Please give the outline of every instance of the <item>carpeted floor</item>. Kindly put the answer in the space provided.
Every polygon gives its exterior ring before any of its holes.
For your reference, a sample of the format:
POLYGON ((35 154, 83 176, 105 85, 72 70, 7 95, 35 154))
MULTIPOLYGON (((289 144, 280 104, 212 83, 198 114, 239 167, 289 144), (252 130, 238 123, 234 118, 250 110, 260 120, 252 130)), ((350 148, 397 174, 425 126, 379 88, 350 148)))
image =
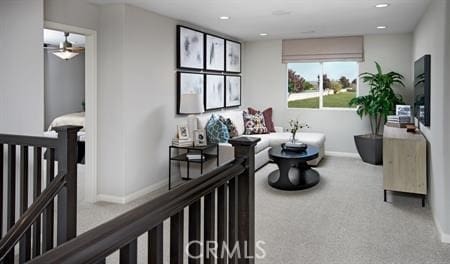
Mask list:
MULTIPOLYGON (((288 264, 341 263, 345 264, 360 263, 421 263, 439 264, 450 263, 450 245, 441 243, 433 221, 429 207, 422 208, 420 198, 402 195, 388 195, 389 203, 383 202, 382 175, 382 167, 368 165, 357 159, 328 157, 316 169, 321 173, 321 182, 310 190, 289 192, 272 189, 267 183, 267 175, 278 167, 270 163, 256 173, 256 239, 264 242, 265 258, 255 260, 259 264, 288 264)), ((105 203, 89 204, 81 203, 79 209, 79 232, 83 232, 136 206, 154 197, 157 193, 145 197, 127 205, 117 205, 105 203)), ((146 236, 139 238, 139 263, 146 263, 146 236)), ((117 253, 106 261, 107 263, 117 263, 117 253)), ((166 237, 168 236, 168 226, 166 221, 165 225, 166 237)), ((168 252, 168 242, 165 238, 165 247, 168 252)))

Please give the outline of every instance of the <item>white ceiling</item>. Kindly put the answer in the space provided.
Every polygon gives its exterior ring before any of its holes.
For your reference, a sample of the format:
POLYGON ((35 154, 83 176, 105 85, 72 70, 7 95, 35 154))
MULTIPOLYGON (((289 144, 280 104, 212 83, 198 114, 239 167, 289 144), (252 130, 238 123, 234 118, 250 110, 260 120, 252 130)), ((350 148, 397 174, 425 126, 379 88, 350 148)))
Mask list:
MULTIPOLYGON (((62 42, 65 40, 64 33, 65 32, 47 29, 44 29, 44 43, 58 46, 60 42, 62 42)), ((85 43, 85 36, 73 33, 69 33, 71 34, 68 37, 68 41, 72 43, 74 46, 79 47, 84 47, 85 43)))
POLYGON ((394 33, 412 32, 431 0, 90 0, 98 4, 115 3, 126 3, 136 6, 183 21, 197 25, 235 37, 241 40, 276 39, 355 35, 363 34, 394 33), (374 8, 377 3, 390 3, 389 8, 374 8), (389 28, 385 30, 375 29, 380 25, 385 25, 389 28), (218 16, 229 16, 230 20, 219 20, 218 16), (269 33, 267 37, 261 37, 258 33, 269 33))

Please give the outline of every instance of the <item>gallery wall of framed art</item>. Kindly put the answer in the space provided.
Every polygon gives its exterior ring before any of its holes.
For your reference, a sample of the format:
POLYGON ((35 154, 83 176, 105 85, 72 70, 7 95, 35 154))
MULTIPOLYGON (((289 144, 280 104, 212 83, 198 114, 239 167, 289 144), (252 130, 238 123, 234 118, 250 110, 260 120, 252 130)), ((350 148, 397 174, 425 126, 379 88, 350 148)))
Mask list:
POLYGON ((226 108, 237 107, 241 106, 241 43, 236 41, 181 25, 177 25, 177 108, 177 113, 180 114, 180 101, 181 95, 193 93, 204 97, 204 107, 205 111, 211 111, 226 108))

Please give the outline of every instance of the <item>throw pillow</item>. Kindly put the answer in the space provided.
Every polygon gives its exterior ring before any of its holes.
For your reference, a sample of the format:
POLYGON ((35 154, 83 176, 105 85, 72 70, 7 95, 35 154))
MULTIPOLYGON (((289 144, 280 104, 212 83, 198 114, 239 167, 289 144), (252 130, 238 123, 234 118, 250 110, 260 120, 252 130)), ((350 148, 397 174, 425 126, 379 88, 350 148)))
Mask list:
MULTIPOLYGON (((265 125, 267 128, 269 132, 276 132, 275 129, 275 127, 272 119, 272 115, 273 111, 271 107, 265 109, 262 113, 264 117, 265 125)), ((253 115, 260 111, 257 110, 253 108, 249 107, 248 110, 249 113, 253 115)))
POLYGON ((206 126, 207 141, 210 143, 224 143, 228 142, 229 138, 230 138, 227 126, 218 119, 220 118, 213 114, 209 120, 206 126))
POLYGON ((245 134, 249 135, 252 134, 265 134, 270 133, 265 125, 263 113, 258 112, 253 115, 250 114, 245 111, 244 110, 243 115, 245 127, 245 134))
POLYGON ((226 118, 220 115, 219 120, 226 125, 229 133, 230 138, 237 137, 239 134, 236 127, 233 122, 232 122, 230 118, 226 118))

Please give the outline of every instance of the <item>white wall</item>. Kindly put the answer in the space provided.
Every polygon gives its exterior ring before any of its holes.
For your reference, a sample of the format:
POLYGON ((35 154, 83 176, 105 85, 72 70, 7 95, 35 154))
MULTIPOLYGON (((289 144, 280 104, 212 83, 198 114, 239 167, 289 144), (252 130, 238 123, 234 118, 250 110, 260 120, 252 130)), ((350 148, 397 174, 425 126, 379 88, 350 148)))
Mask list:
POLYGON ((89 3, 87 0, 44 0, 44 16, 46 21, 56 22, 73 26, 95 30, 97 30, 99 23, 99 9, 97 5, 89 3))
MULTIPOLYGON (((307 122, 311 128, 306 130, 326 133, 326 151, 357 153, 352 136, 370 132, 370 126, 366 119, 362 121, 356 114, 354 110, 328 110, 306 109, 287 109, 287 66, 281 63, 281 53, 282 45, 281 40, 272 40, 269 41, 246 42, 244 46, 243 77, 243 101, 245 106, 252 106, 262 109, 270 106, 274 108, 274 123, 288 128, 288 120, 296 118, 307 122)), ((400 34, 396 35, 371 35, 365 36, 364 44, 365 48, 365 62, 360 63, 360 72, 368 71, 375 72, 375 60, 380 63, 383 69, 387 71, 393 70, 405 75, 407 89, 397 90, 405 94, 405 99, 409 99, 412 93, 411 76, 412 34, 400 34)), ((367 94, 367 86, 360 84, 360 94, 367 94)))
POLYGON ((450 71, 449 62, 450 57, 449 44, 450 46, 448 27, 450 20, 449 4, 445 1, 432 1, 427 11, 421 20, 414 32, 414 61, 426 54, 431 54, 431 125, 429 128, 422 126, 421 129, 425 135, 429 144, 428 156, 429 196, 436 224, 441 232, 442 239, 450 243, 450 183, 449 172, 450 166, 448 160, 450 143, 449 134, 450 130, 449 123, 450 119, 448 114, 450 110, 450 92, 448 88, 450 71))
POLYGON ((85 99, 85 59, 84 52, 71 59, 66 61, 59 58, 50 52, 44 52, 44 88, 45 122, 44 129, 47 129, 52 120, 57 117, 66 114, 83 111, 82 103, 85 99))
POLYGON ((26 134, 29 135, 41 135, 44 123, 43 56, 43 0, 30 1, 26 0, 2 0, 0 3, 0 133, 26 134))

